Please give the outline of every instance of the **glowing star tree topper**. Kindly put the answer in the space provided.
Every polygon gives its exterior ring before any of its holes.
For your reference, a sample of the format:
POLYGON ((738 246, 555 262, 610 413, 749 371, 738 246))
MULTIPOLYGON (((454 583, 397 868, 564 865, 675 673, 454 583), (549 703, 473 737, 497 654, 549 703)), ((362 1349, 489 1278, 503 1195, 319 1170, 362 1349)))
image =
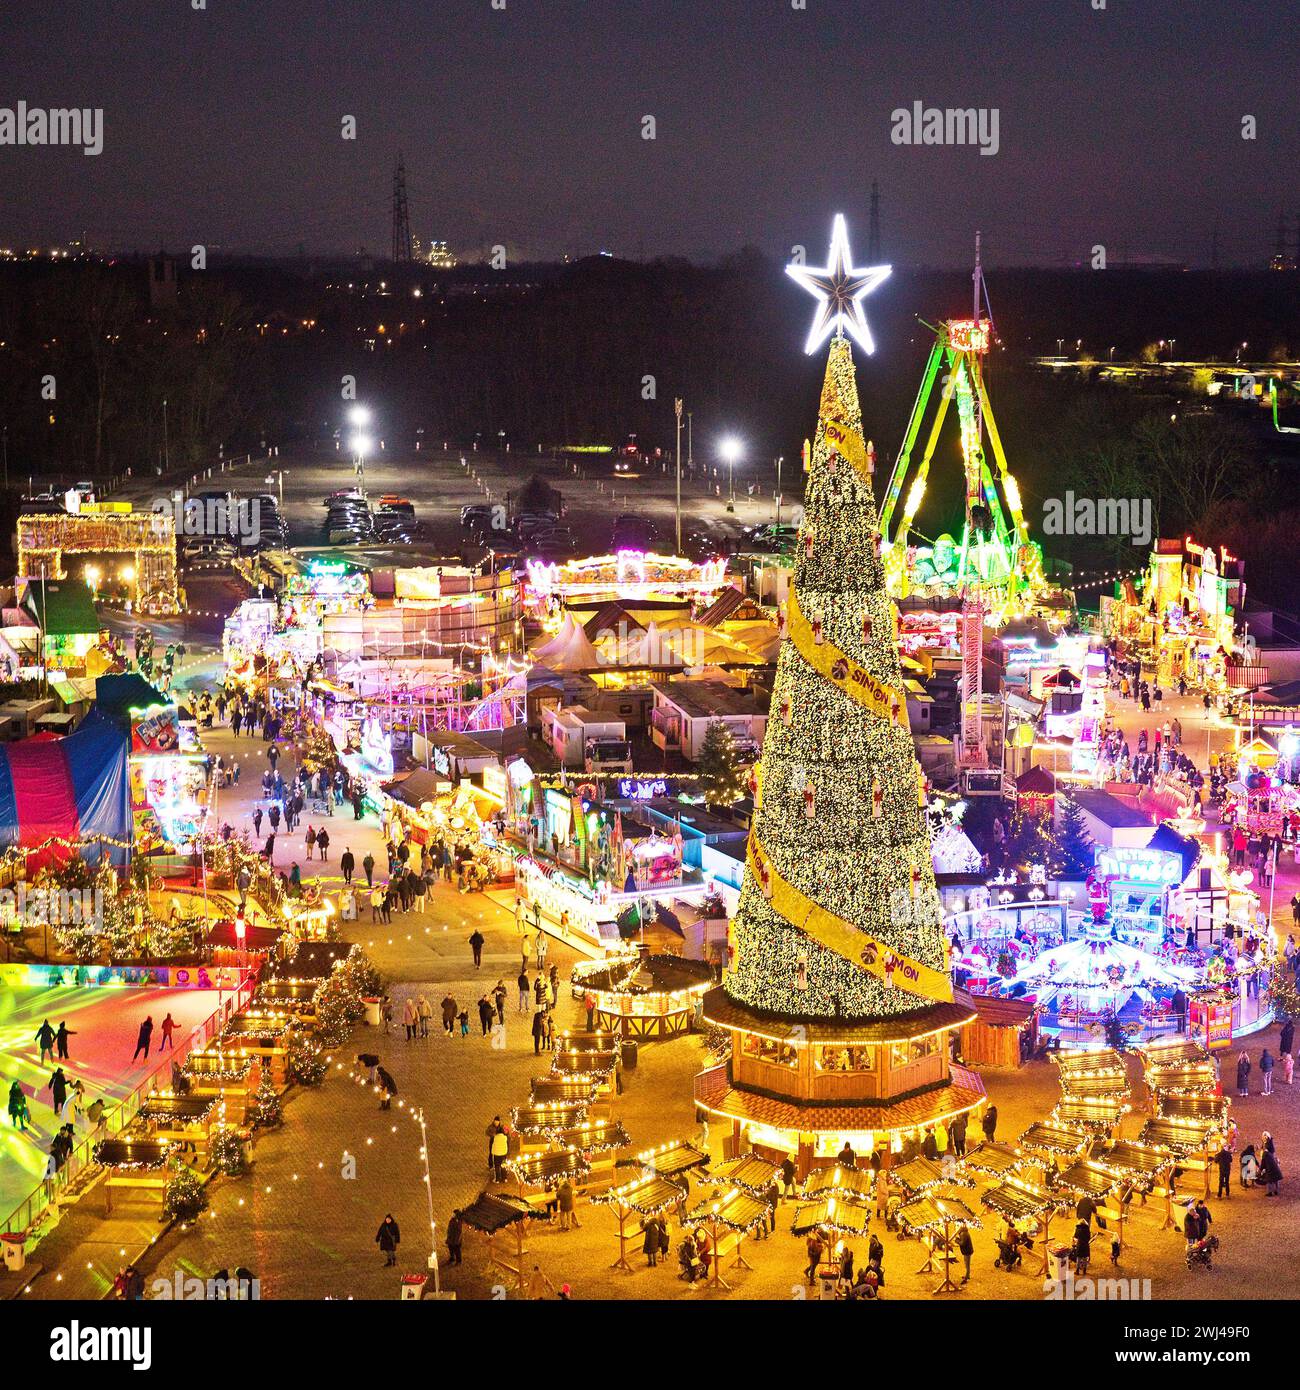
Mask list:
POLYGON ((830 250, 826 267, 818 269, 794 263, 786 267, 787 273, 820 301, 805 348, 806 353, 813 354, 832 333, 842 337, 845 328, 867 353, 874 353, 875 345, 860 302, 891 274, 892 267, 887 265, 868 268, 853 268, 848 242, 846 222, 842 214, 837 214, 834 220, 830 250))

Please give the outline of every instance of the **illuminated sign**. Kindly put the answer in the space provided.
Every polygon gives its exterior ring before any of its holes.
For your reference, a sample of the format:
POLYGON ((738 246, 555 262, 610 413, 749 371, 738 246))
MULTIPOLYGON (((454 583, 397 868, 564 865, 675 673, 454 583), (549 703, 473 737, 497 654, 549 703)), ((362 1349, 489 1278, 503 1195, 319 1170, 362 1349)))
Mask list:
POLYGON ((1182 858, 1174 852, 1141 848, 1119 847, 1105 849, 1096 854, 1097 871, 1104 877, 1112 877, 1126 881, 1150 885, 1170 885, 1180 883, 1183 877, 1182 858))
POLYGON ((947 321, 948 339, 952 347, 960 351, 986 352, 989 344, 989 321, 984 319, 976 320, 959 319, 947 321))

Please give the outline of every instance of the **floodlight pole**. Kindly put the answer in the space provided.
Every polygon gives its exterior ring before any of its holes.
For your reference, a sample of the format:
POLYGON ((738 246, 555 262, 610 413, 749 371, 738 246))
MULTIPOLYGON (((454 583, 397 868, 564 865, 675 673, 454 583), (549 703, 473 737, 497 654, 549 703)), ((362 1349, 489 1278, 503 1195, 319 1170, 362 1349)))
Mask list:
POLYGON ((682 553, 681 510, 681 438, 682 432, 683 398, 676 398, 674 404, 676 419, 676 494, 675 509, 676 553, 679 557, 682 553))

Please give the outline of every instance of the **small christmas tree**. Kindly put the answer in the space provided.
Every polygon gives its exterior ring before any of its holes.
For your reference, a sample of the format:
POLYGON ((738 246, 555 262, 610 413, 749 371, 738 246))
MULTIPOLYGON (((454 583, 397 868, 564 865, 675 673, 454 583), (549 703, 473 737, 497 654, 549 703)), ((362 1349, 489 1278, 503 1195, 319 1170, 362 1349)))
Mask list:
POLYGON ((222 1125, 215 1130, 209 1145, 209 1156, 212 1163, 220 1172, 228 1176, 238 1176, 246 1170, 245 1158, 244 1137, 235 1129, 222 1125))
POLYGON ((177 1159, 174 1165, 171 1176, 164 1189, 163 1208, 164 1217, 169 1220, 192 1221, 208 1205, 204 1187, 195 1173, 177 1159))
POLYGON ((349 989, 361 998, 380 996, 383 986, 382 979, 377 969, 359 945, 354 944, 349 954, 344 960, 337 972, 344 980, 349 989))
POLYGON ((267 1129, 276 1127, 282 1122, 282 1110, 280 1096, 269 1076, 263 1076, 248 1111, 248 1120, 254 1129, 267 1129))
POLYGON ((1083 878, 1093 868, 1095 852, 1094 843, 1086 828, 1083 810, 1073 798, 1065 798, 1059 825, 1056 829, 1050 864, 1053 874, 1059 878, 1083 878))
POLYGON ((327 1066, 321 1046, 313 1037, 301 1031, 296 1031, 289 1036, 287 1065, 290 1079, 299 1085, 312 1086, 320 1084, 326 1074, 327 1066))
POLYGON ((346 1038, 352 1027, 364 1012, 364 1005, 360 995, 350 988, 341 970, 336 970, 318 988, 314 997, 315 1028, 319 1038, 326 1046, 334 1046, 346 1038))
POLYGON ((740 760, 730 728, 720 721, 714 720, 708 725, 702 745, 698 767, 701 786, 709 806, 731 806, 745 794, 740 760))

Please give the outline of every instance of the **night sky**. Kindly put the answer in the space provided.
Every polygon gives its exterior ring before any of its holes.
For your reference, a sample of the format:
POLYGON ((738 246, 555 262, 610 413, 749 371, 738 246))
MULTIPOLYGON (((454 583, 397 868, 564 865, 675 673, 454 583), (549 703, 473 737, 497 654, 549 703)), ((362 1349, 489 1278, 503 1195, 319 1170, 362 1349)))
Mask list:
POLYGON ((61 244, 85 231, 96 249, 176 249, 197 242, 231 251, 388 251, 392 161, 405 152, 413 234, 446 239, 463 255, 500 242, 516 257, 592 253, 713 258, 750 243, 780 258, 798 241, 820 262, 832 211, 846 212, 862 259, 871 179, 881 182, 884 254, 897 263, 964 264, 976 226, 985 230, 990 264, 1078 263, 1098 241, 1115 257, 1155 257, 1208 265, 1217 225, 1220 262, 1260 264, 1271 251, 1279 211, 1298 214, 1300 38, 1277 0, 1109 0, 1101 12, 1088 0, 888 0, 809 0, 803 12, 786 0, 509 0, 500 12, 487 0, 215 0, 196 13, 188 0, 8 0, 0 24, 0 105, 103 107, 105 152, 0 147, 0 245, 61 244), (929 106, 998 108, 1000 152, 892 145, 890 111, 918 100, 929 106), (340 118, 357 116, 357 142, 340 139, 340 118), (1258 139, 1240 138, 1244 114, 1258 118, 1258 139), (656 117, 657 140, 641 139, 643 115, 656 117))

